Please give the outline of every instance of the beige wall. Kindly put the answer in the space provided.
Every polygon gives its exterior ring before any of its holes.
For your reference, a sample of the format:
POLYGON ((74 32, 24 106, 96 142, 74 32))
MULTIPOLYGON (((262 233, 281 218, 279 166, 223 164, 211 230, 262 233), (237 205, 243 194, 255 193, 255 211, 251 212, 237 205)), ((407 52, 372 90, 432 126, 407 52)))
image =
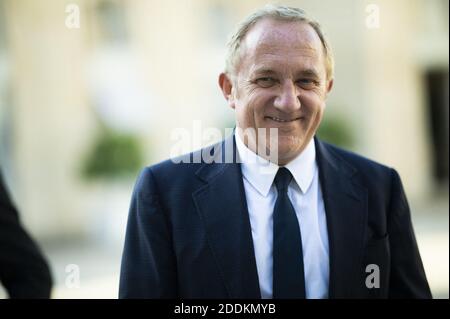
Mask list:
POLYGON ((64 26, 65 14, 64 2, 56 0, 41 2, 29 0, 25 1, 6 1, 8 41, 8 48, 11 64, 11 89, 13 108, 13 135, 11 160, 15 170, 13 174, 16 178, 14 194, 24 221, 33 231, 43 237, 56 234, 63 235, 79 231, 84 222, 79 200, 80 190, 76 176, 79 155, 85 141, 90 138, 90 110, 85 98, 85 89, 83 79, 83 63, 85 55, 82 32, 68 29, 64 26))
MULTIPOLYGON (((87 73, 87 69, 99 48, 95 31, 96 18, 93 9, 98 1, 76 0, 81 9, 81 29, 69 29, 64 26, 66 1, 2 0, 6 3, 13 108, 13 175, 16 179, 14 193, 22 211, 23 219, 40 238, 82 232, 90 221, 85 201, 92 196, 89 187, 79 179, 80 159, 92 140, 95 126, 87 73)), ((439 0, 430 1, 418 0, 375 1, 380 7, 380 29, 370 30, 365 25, 367 2, 356 0, 286 1, 287 4, 302 6, 322 23, 332 43, 336 58, 336 75, 335 86, 328 103, 327 115, 342 114, 352 127, 358 143, 356 149, 363 154, 399 170, 410 199, 426 196, 431 184, 429 139, 425 118, 424 90, 421 76, 424 68, 436 64, 448 67, 448 32, 437 26, 418 23, 420 12, 439 12, 439 0)), ((220 31, 230 32, 236 23, 265 1, 219 1, 131 0, 123 2, 130 36, 126 51, 136 64, 146 92, 152 96, 151 111, 143 137, 148 143, 147 161, 153 162, 167 158, 170 152, 170 132, 177 127, 192 128, 192 120, 202 120, 202 127, 225 125, 234 115, 224 102, 217 85, 217 75, 222 70, 226 38, 220 31), (227 12, 223 16, 213 12, 222 8, 227 12)))
MULTIPOLYGON (((430 33, 425 32, 429 21, 422 15, 425 6, 439 8, 439 1, 408 1, 404 0, 390 1, 379 1, 381 21, 379 29, 371 30, 367 29, 362 39, 365 44, 366 70, 364 103, 367 107, 367 113, 363 119, 365 128, 365 152, 374 159, 396 168, 402 177, 408 196, 414 199, 423 199, 429 197, 433 189, 431 173, 431 138, 428 126, 428 114, 423 76, 429 64, 441 61, 440 66, 448 69, 448 59, 445 65, 441 55, 448 55, 448 46, 439 50, 427 49, 422 45, 431 39, 430 33)), ((448 32, 445 36, 443 28, 440 34, 434 33, 436 42, 448 44, 448 32)), ((438 20, 439 15, 434 15, 433 19, 438 20)))

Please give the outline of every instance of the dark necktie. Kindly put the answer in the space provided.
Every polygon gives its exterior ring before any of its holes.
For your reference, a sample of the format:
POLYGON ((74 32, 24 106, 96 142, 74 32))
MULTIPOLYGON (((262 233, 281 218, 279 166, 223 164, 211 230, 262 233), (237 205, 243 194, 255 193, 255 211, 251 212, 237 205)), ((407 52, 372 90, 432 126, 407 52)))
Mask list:
POLYGON ((275 204, 273 218, 273 298, 283 298, 287 299, 300 298, 305 298, 305 289, 303 259, 301 236, 300 230, 296 214, 287 194, 288 186, 292 179, 292 176, 288 169, 281 167, 277 173, 274 182, 278 192, 278 196, 275 204))

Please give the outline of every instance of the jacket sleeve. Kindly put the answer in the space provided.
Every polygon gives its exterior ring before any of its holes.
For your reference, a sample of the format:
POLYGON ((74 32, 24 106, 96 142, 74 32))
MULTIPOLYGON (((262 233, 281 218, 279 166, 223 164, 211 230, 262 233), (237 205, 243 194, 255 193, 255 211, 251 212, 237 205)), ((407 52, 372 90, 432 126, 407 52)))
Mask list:
POLYGON ((177 281, 176 262, 172 246, 171 233, 168 219, 160 204, 155 181, 150 167, 146 168, 140 175, 134 189, 131 202, 126 232, 124 249, 122 258, 119 293, 119 298, 177 298, 177 281))
POLYGON ((10 298, 49 298, 51 292, 52 280, 49 267, 41 252, 36 244, 21 225, 18 214, 9 197, 0 174, 0 280, 7 291, 10 298))
POLYGON ((432 297, 419 252, 411 220, 410 210, 407 201, 399 175, 395 170, 391 171, 392 180, 391 197, 388 221, 388 228, 391 257, 391 270, 389 290, 389 298, 415 298, 428 299, 432 297))

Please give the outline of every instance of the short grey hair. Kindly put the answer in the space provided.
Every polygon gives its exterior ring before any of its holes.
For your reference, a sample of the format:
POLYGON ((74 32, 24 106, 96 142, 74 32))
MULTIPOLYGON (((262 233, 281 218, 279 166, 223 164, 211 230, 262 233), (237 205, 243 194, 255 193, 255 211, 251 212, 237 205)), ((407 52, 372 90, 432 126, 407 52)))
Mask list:
POLYGON ((326 38, 319 23, 308 16, 304 10, 297 8, 280 5, 266 5, 266 6, 258 10, 251 14, 239 24, 235 32, 232 34, 228 43, 228 50, 226 60, 225 72, 229 74, 234 74, 237 65, 240 59, 240 53, 241 43, 252 27, 259 21, 265 18, 268 18, 280 21, 293 22, 303 22, 308 24, 315 30, 321 41, 324 51, 327 77, 327 81, 333 78, 334 66, 334 59, 330 44, 326 38))

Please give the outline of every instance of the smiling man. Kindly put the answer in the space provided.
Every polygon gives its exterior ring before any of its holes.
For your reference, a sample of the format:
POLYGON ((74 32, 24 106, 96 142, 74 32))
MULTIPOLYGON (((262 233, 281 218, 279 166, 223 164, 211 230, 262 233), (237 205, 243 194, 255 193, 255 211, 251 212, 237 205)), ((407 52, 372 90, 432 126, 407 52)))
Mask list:
MULTIPOLYGON (((228 104, 236 113, 236 132, 222 142, 198 152, 213 154, 213 161, 190 163, 169 160, 144 169, 137 182, 131 204, 122 263, 119 295, 123 298, 427 298, 431 296, 414 235, 409 210, 400 179, 395 170, 325 143, 314 137, 323 116, 327 96, 333 85, 333 59, 331 49, 318 24, 299 9, 281 6, 267 6, 249 16, 239 27, 230 42, 225 72, 219 75, 219 84, 228 104), (233 156, 231 162, 226 160, 230 147, 233 156)), ((196 158, 199 153, 191 153, 187 158, 196 158)))
MULTIPOLYGON (((330 50, 324 39, 319 27, 316 23, 296 20, 295 14, 302 14, 296 11, 286 11, 286 19, 265 18, 261 17, 245 35, 239 32, 231 41, 226 73, 222 73, 219 78, 219 83, 230 106, 236 110, 236 121, 240 137, 244 139, 242 132, 249 128, 267 128, 267 138, 270 128, 278 128, 278 165, 284 165, 299 155, 306 147, 314 135, 321 121, 325 106, 325 100, 332 87, 333 62, 330 50), (290 20, 288 14, 294 14, 290 20)), ((249 141, 248 145, 261 145, 254 141, 249 141)), ((256 137, 248 133, 248 138, 256 137)), ((270 149, 270 139, 266 142, 270 149)), ((257 153, 257 148, 251 150, 257 153)))

